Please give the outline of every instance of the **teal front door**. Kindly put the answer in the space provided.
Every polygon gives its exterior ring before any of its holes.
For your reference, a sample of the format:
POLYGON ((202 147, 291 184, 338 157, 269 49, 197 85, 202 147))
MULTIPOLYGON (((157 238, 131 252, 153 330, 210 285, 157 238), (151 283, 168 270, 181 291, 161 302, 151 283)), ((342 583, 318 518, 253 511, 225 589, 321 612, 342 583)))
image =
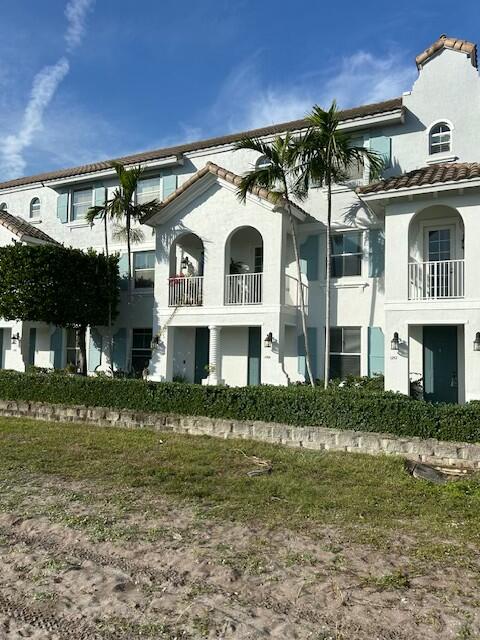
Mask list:
POLYGON ((248 385, 259 385, 261 382, 261 327, 248 327, 248 385))
POLYGON ((202 379, 206 378, 208 375, 207 367, 209 363, 209 329, 206 327, 197 327, 195 333, 195 360, 194 383, 201 384, 202 379))
POLYGON ((458 403, 458 370, 457 347, 457 326, 423 326, 423 354, 424 376, 424 398, 430 402, 439 402, 458 403))

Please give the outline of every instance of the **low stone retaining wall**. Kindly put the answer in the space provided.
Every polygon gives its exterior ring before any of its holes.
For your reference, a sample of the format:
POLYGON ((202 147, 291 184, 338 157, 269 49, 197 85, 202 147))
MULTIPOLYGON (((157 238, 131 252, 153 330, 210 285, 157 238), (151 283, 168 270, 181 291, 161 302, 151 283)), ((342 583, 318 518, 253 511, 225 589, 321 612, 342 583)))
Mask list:
POLYGON ((282 424, 191 416, 183 416, 94 407, 0 400, 0 416, 33 418, 39 420, 84 423, 100 426, 113 426, 127 428, 144 428, 197 435, 206 435, 224 438, 250 439, 315 450, 328 450, 377 454, 395 454, 413 460, 444 467, 454 467, 469 470, 480 469, 480 444, 449 442, 413 437, 400 437, 388 434, 316 427, 298 427, 282 424))

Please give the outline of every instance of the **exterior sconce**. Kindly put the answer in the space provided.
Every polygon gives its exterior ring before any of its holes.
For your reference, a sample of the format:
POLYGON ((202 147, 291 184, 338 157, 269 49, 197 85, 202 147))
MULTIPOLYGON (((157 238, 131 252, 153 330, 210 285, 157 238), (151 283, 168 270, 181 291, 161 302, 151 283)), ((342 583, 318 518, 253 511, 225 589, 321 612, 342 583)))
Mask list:
POLYGON ((393 338, 391 341, 391 350, 394 351, 399 351, 399 337, 398 332, 394 332, 393 337, 393 338))
POLYGON ((16 334, 12 334, 11 336, 11 340, 12 344, 20 343, 21 338, 19 333, 17 332, 16 334))
POLYGON ((476 351, 480 351, 480 332, 477 332, 473 344, 473 350, 476 351))
POLYGON ((272 348, 273 338, 272 332, 269 332, 266 336, 264 340, 264 347, 267 348, 272 348))

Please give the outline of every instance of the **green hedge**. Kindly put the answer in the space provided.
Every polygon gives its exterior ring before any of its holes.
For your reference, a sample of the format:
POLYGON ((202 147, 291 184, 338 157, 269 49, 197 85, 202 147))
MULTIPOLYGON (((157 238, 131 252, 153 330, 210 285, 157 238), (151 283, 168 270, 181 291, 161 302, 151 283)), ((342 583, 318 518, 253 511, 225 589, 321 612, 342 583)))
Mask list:
POLYGON ((374 393, 354 388, 325 390, 306 386, 277 387, 267 386, 236 388, 204 386, 180 383, 146 383, 140 380, 83 377, 52 374, 26 374, 2 371, 0 375, 0 398, 7 400, 19 400, 106 407, 191 415, 285 423, 297 426, 314 425, 336 428, 392 433, 398 435, 433 437, 445 440, 480 442, 480 401, 463 405, 431 404, 389 392, 374 393))

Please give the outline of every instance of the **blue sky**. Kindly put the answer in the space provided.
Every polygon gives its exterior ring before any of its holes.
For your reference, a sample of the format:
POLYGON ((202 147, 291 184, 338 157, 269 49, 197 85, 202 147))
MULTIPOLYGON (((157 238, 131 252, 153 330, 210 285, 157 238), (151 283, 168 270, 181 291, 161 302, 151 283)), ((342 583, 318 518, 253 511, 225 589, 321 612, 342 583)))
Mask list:
POLYGON ((465 0, 454 9, 451 0, 404 0, 400 3, 383 3, 371 0, 326 3, 316 0, 113 0, 2 0, 2 35, 0 51, 0 179, 88 162, 300 117, 316 102, 326 106, 334 97, 345 107, 394 97, 409 89, 416 76, 414 57, 442 33, 475 41, 480 34, 480 3, 476 0, 465 0))

